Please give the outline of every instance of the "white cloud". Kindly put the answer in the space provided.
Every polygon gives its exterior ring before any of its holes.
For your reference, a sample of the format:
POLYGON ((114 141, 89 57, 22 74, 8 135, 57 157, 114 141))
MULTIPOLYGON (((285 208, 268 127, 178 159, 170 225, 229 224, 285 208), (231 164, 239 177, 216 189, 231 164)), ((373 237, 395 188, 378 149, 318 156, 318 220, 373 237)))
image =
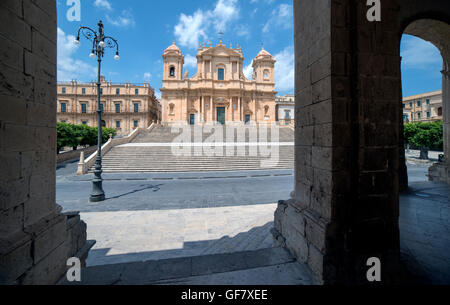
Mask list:
POLYGON ((196 57, 189 54, 185 56, 185 67, 197 68, 197 59, 196 57))
POLYGON ((269 31, 272 26, 274 27, 278 27, 284 29, 289 29, 293 24, 293 9, 292 5, 286 4, 282 4, 278 6, 276 10, 274 10, 271 17, 264 26, 263 28, 263 32, 265 33, 269 32, 269 31))
POLYGON ((253 69, 252 64, 253 62, 250 63, 250 64, 245 67, 244 66, 243 72, 246 78, 251 80, 252 79, 253 69))
POLYGON ((275 72, 276 90, 282 92, 294 92, 295 66, 294 46, 288 46, 280 52, 275 55, 274 57, 276 61, 275 68, 275 72))
POLYGON ((101 9, 104 9, 110 11, 112 10, 112 7, 109 1, 107 0, 95 0, 94 5, 95 6, 101 9))
POLYGON ((206 11, 199 9, 192 15, 181 14, 177 25, 175 26, 174 31, 176 38, 180 45, 193 49, 198 47, 202 39, 207 39, 208 37, 207 33, 213 25, 213 29, 217 32, 226 32, 228 24, 239 17, 239 9, 237 5, 238 0, 218 0, 213 10, 206 10, 206 11))
POLYGON ((96 65, 91 65, 83 61, 73 58, 74 53, 76 52, 79 47, 73 43, 75 37, 72 35, 66 35, 62 29, 58 27, 57 32, 57 73, 58 71, 57 77, 58 81, 68 81, 77 79, 83 81, 88 81, 92 80, 96 78, 97 70, 96 65))
POLYGON ((152 77, 151 73, 147 72, 145 72, 144 75, 144 80, 146 81, 150 81, 151 77, 152 77))
POLYGON ((135 26, 135 19, 131 10, 132 9, 126 9, 128 10, 123 10, 120 16, 113 18, 108 15, 106 17, 107 21, 111 24, 115 26, 127 27, 131 26, 131 27, 135 26))
POLYGON ((216 5, 211 17, 213 18, 214 22, 215 30, 219 32, 220 31, 226 31, 227 24, 234 19, 238 17, 239 13, 239 9, 237 6, 237 0, 219 0, 216 5))
POLYGON ((197 48, 199 45, 200 39, 206 39, 207 37, 204 29, 205 29, 209 21, 208 18, 202 10, 198 10, 191 17, 181 13, 179 23, 175 27, 174 33, 178 41, 181 46, 186 46, 190 48, 197 48))
POLYGON ((405 35, 402 41, 402 48, 401 52, 402 62, 402 67, 405 69, 409 69, 432 70, 436 69, 436 65, 440 69, 442 62, 442 57, 438 49, 431 43, 416 37, 408 35, 405 35))

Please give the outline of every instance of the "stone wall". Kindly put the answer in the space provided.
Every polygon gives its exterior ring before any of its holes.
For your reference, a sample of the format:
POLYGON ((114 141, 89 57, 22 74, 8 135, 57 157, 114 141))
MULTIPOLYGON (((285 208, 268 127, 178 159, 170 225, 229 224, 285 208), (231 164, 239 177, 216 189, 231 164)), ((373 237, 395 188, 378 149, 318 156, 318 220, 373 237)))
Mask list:
POLYGON ((0 278, 3 283, 28 284, 53 284, 65 273, 67 258, 73 256, 86 245, 86 225, 79 219, 72 217, 69 223, 67 215, 61 214, 61 208, 55 203, 56 133, 56 2, 51 0, 1 0, 0 5, 0 165, 0 278))
POLYGON ((69 161, 77 160, 81 160, 80 159, 81 152, 84 152, 85 156, 91 154, 97 150, 97 146, 93 146, 82 149, 75 150, 59 153, 57 156, 57 164, 69 161))

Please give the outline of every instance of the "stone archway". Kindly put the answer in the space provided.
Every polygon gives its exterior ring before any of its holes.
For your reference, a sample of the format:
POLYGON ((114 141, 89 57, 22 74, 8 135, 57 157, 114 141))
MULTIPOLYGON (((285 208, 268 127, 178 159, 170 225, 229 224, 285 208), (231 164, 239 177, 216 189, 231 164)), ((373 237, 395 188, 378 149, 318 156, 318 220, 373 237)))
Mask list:
POLYGON ((437 163, 430 168, 429 172, 430 180, 435 181, 441 181, 450 183, 450 169, 449 165, 450 143, 450 90, 450 27, 449 23, 433 19, 418 19, 408 24, 403 33, 416 36, 430 42, 438 48, 442 56, 443 61, 442 76, 442 108, 440 108, 440 113, 443 117, 443 124, 444 128, 443 132, 444 136, 444 162, 437 163))

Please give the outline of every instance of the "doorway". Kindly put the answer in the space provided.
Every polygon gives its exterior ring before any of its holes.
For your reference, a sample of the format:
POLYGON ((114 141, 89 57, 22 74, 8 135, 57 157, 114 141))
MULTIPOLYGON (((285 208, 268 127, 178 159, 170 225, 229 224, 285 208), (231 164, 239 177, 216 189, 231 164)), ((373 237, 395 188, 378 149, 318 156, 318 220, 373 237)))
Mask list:
POLYGON ((223 125, 225 125, 225 107, 217 107, 217 122, 223 125))

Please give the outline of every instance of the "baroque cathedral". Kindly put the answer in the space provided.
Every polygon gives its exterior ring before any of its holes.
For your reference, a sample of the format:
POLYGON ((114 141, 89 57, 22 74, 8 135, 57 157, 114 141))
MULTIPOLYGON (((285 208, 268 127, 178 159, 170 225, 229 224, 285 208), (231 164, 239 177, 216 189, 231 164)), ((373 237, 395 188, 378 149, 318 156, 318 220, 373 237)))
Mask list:
POLYGON ((164 69, 163 78, 163 85, 161 89, 162 119, 162 124, 187 124, 218 123, 222 124, 243 123, 270 123, 275 122, 275 81, 274 74, 275 58, 268 52, 263 47, 252 63, 253 70, 252 79, 247 79, 244 74, 244 58, 242 50, 239 46, 235 48, 226 46, 221 41, 215 47, 202 45, 197 51, 197 73, 190 77, 188 70, 183 74, 184 57, 178 46, 174 43, 165 50, 163 56, 164 69))

